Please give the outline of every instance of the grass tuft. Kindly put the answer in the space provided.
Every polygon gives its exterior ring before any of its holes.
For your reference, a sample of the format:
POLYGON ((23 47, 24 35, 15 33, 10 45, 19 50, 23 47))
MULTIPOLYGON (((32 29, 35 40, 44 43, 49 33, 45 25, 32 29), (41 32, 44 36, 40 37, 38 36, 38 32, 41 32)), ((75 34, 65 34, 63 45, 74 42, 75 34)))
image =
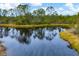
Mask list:
POLYGON ((74 48, 79 54, 79 38, 73 34, 69 32, 65 31, 64 32, 60 32, 61 39, 62 37, 64 41, 65 40, 69 42, 72 48, 74 48))

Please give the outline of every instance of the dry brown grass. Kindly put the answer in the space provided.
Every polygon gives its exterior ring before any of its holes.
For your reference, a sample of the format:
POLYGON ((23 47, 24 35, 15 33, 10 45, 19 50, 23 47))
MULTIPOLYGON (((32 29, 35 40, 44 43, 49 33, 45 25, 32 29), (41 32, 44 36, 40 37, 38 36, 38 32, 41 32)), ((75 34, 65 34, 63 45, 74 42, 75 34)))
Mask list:
POLYGON ((64 41, 65 40, 69 42, 72 48, 74 48, 79 54, 79 37, 78 37, 72 33, 71 33, 67 31, 63 31, 65 32, 60 32, 61 39, 62 37, 64 41))
POLYGON ((6 48, 1 41, 0 46, 0 56, 5 56, 6 54, 6 48))
POLYGON ((59 27, 70 28, 72 26, 69 24, 45 24, 33 25, 22 25, 10 24, 0 24, 0 27, 6 27, 19 28, 32 28, 45 27, 59 27))

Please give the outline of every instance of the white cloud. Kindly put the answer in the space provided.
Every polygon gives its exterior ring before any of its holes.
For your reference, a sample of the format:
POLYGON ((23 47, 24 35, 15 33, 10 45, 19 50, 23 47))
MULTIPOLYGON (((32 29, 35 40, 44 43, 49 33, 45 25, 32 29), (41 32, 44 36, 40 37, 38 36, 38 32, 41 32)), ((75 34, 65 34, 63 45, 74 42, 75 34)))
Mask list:
POLYGON ((66 3, 65 6, 67 6, 69 10, 74 11, 75 11, 74 5, 71 3, 66 3))
POLYGON ((45 10, 48 8, 46 7, 41 7, 45 10))
POLYGON ((77 7, 72 3, 67 3, 64 5, 68 7, 68 9, 64 11, 66 12, 64 13, 71 15, 73 15, 77 13, 78 11, 79 13, 79 9, 77 5, 77 7))
POLYGON ((61 13, 63 16, 63 12, 66 10, 62 7, 58 7, 60 8, 54 8, 60 16, 61 13))
POLYGON ((74 12, 67 10, 62 13, 65 15, 74 15, 76 13, 74 12))
POLYGON ((71 11, 67 10, 65 10, 61 12, 59 10, 58 12, 59 16, 60 14, 65 15, 74 15, 75 13, 71 11))
POLYGON ((31 3, 32 6, 42 6, 42 3, 31 3))
POLYGON ((65 0, 0 0, 0 3, 32 3, 30 2, 35 3, 35 2, 46 3, 71 3, 69 2, 74 3, 78 3, 79 1, 79 0, 71 0, 73 1, 65 0))
POLYGON ((71 3, 67 3, 64 5, 72 7, 74 5, 71 3))
POLYGON ((73 12, 73 8, 72 10, 69 6, 72 6, 71 4, 66 5, 69 7, 67 8, 70 8, 70 10, 68 9, 64 9, 63 7, 56 8, 54 9, 58 12, 59 16, 60 14, 65 15, 72 15, 76 14, 79 9, 75 9, 75 7, 73 12))
POLYGON ((78 13, 79 12, 79 8, 77 8, 78 13))
POLYGON ((0 3, 26 3, 28 1, 26 0, 0 0, 0 3))
POLYGON ((58 9, 58 10, 63 11, 65 9, 61 7, 59 8, 58 9))
MULTIPOLYGON (((0 8, 3 9, 8 9, 17 7, 19 4, 22 4, 20 3, 0 3, 0 8)), ((32 7, 33 6, 42 6, 42 3, 30 3, 32 7)))
MULTIPOLYGON (((76 14, 77 12, 79 12, 79 7, 77 5, 75 6, 74 4, 71 3, 67 3, 65 4, 65 7, 67 7, 68 9, 64 9, 64 7, 61 6, 61 7, 59 7, 59 8, 55 7, 55 9, 60 14, 66 15, 66 14, 68 15, 69 14, 69 15, 76 14), (77 7, 76 6, 77 6, 77 7)), ((20 4, 22 3, 0 3, 0 8, 2 8, 2 9, 10 9, 10 8, 14 8, 20 4)), ((30 3, 31 5, 33 5, 33 6, 41 6, 41 7, 39 7, 39 8, 43 8, 45 11, 47 7, 42 6, 42 3, 40 3, 38 2, 38 3, 30 3)), ((38 9, 38 8, 34 8, 32 9, 32 12, 33 10, 38 9)))
POLYGON ((14 8, 19 5, 19 3, 15 4, 17 3, 13 4, 15 3, 0 3, 0 8, 3 9, 9 9, 14 8))

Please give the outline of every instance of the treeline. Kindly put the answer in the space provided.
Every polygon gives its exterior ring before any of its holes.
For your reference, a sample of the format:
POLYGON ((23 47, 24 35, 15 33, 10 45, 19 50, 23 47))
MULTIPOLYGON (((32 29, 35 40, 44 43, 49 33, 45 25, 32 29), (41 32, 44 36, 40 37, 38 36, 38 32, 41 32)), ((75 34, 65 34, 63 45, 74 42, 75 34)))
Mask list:
POLYGON ((17 8, 7 10, 3 9, 0 9, 0 24, 20 24, 18 25, 23 24, 51 24, 49 23, 56 24, 76 24, 79 19, 78 20, 79 16, 79 13, 75 15, 69 16, 70 15, 63 16, 65 15, 58 15, 57 11, 55 10, 53 6, 46 7, 48 8, 45 10, 42 8, 38 8, 40 9, 35 10, 32 12, 30 11, 30 7, 32 7, 27 4, 21 4, 16 7, 17 8))

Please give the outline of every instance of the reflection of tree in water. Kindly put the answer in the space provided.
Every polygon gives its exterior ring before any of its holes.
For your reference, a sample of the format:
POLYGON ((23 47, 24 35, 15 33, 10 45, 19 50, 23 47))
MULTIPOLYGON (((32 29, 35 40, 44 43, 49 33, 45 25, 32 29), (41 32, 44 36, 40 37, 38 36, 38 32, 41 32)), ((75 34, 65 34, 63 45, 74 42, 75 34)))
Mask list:
POLYGON ((20 31, 20 35, 18 36, 18 40, 20 43, 24 43, 29 44, 31 41, 30 37, 32 34, 32 30, 28 29, 17 29, 20 31))
POLYGON ((3 38, 3 29, 4 28, 0 27, 0 38, 3 38))
POLYGON ((51 40, 58 34, 54 31, 53 33, 53 30, 55 30, 55 28, 40 28, 35 30, 34 29, 34 34, 36 34, 32 37, 36 38, 36 37, 41 40, 42 38, 42 41, 44 37, 45 38, 48 40, 51 40))
POLYGON ((3 34, 4 36, 8 36, 9 35, 9 31, 12 31, 10 32, 11 38, 16 37, 14 38, 18 37, 17 38, 20 43, 25 43, 29 44, 31 41, 30 37, 33 33, 34 34, 33 37, 35 40, 36 38, 36 36, 39 40, 43 40, 43 38, 46 38, 48 40, 52 40, 56 35, 57 33, 53 30, 56 30, 56 28, 38 28, 33 30, 31 29, 18 29, 10 28, 12 29, 9 28, 0 28, 0 38, 3 38, 3 34), (19 34, 15 34, 15 35, 13 34, 17 31, 13 31, 16 30, 18 31, 16 32, 20 31, 19 36, 17 35, 19 34), (46 34, 47 30, 48 32, 46 36, 46 34), (4 29, 4 31, 2 30, 4 29), (12 32, 12 36, 11 34, 12 32))
POLYGON ((43 39, 45 34, 44 29, 40 28, 36 30, 35 29, 35 33, 34 38, 38 37, 39 39, 43 39))
POLYGON ((10 28, 6 27, 8 28, 4 28, 4 36, 8 36, 9 34, 9 32, 10 28))
POLYGON ((0 27, 0 38, 3 38, 3 36, 8 36, 9 32, 10 29, 8 27, 4 28, 0 27))
POLYGON ((15 37, 14 32, 15 29, 13 27, 12 32, 11 38, 14 38, 15 37))
POLYGON ((46 28, 45 36, 46 40, 51 40, 57 35, 56 28, 46 28))
MULTIPOLYGON (((2 28, 1 26, 0 31, 0 38, 3 38, 3 36, 7 36, 5 37, 10 36, 8 35, 12 33, 13 34, 14 34, 14 30, 16 29, 13 28, 7 28, 9 27, 2 28), (12 29, 12 31, 10 33, 8 32, 12 29)), ((14 36, 11 36, 12 39, 14 36)))
POLYGON ((56 29, 56 27, 47 27, 46 29, 50 31, 52 31, 56 29))
POLYGON ((58 33, 52 31, 56 29, 54 28, 38 28, 33 30, 31 29, 17 29, 20 30, 20 34, 18 38, 19 42, 23 43, 27 43, 28 44, 29 43, 31 39, 30 38, 31 35, 34 34, 33 37, 35 40, 36 38, 36 37, 41 40, 43 40, 43 38, 46 38, 48 40, 52 40, 57 34, 58 33), (46 31, 48 31, 47 35, 45 37, 46 31))

